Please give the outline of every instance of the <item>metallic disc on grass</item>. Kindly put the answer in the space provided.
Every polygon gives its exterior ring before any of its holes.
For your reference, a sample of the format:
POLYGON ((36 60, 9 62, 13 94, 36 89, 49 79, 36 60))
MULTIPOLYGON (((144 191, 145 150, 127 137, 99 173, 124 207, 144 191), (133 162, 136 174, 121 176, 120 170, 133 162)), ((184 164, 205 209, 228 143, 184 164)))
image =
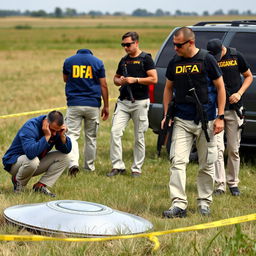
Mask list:
POLYGON ((141 233, 151 230, 153 227, 152 223, 141 217, 131 214, 112 209, 104 205, 90 202, 74 200, 59 200, 43 203, 19 205, 7 208, 4 212, 4 217, 10 222, 17 225, 37 232, 63 234, 71 236, 89 237, 96 236, 104 236, 121 235, 141 233))

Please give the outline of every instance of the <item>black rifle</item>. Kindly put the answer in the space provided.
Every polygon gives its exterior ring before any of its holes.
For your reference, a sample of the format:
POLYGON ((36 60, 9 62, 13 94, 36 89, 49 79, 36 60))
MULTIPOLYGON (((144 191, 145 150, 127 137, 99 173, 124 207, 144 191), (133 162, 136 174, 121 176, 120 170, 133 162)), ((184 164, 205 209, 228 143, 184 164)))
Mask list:
MULTIPOLYGON (((125 98, 122 95, 123 89, 124 91, 125 87, 129 95, 131 102, 134 103, 135 101, 131 88, 130 84, 127 83, 127 84, 122 85, 119 90, 120 90, 120 99, 122 100, 125 98)), ((123 69, 124 73, 124 77, 128 77, 128 73, 127 66, 128 65, 124 64, 124 68, 123 69)))
POLYGON ((202 129, 204 132, 207 142, 210 142, 210 138, 207 130, 208 128, 208 121, 207 114, 202 105, 199 99, 194 86, 193 83, 193 82, 188 72, 190 71, 188 69, 187 71, 188 81, 191 88, 189 91, 191 94, 192 95, 187 95, 186 98, 189 102, 193 102, 196 104, 196 108, 199 119, 199 120, 195 120, 195 122, 197 125, 200 119, 201 123, 202 129))
POLYGON ((165 145, 172 133, 172 129, 173 125, 171 124, 170 126, 170 121, 173 120, 174 117, 175 105, 174 99, 171 99, 173 100, 169 103, 167 112, 165 122, 163 127, 164 128, 160 130, 158 138, 157 145, 158 156, 160 156, 161 152, 162 146, 165 145))

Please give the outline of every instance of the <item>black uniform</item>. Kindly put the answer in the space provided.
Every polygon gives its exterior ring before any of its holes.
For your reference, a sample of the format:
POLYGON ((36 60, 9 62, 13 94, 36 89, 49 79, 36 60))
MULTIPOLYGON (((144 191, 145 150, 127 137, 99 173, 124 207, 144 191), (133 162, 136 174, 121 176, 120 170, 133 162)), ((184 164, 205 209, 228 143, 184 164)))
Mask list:
MULTIPOLYGON (((131 168, 132 174, 140 175, 145 156, 145 147, 144 134, 148 127, 148 118, 149 98, 148 85, 144 85, 139 83, 132 83, 134 84, 123 85, 120 89, 120 95, 116 105, 115 111, 113 115, 111 134, 110 156, 113 168, 123 172, 125 169, 125 164, 122 157, 122 147, 121 138, 125 129, 127 126, 130 119, 132 119, 134 126, 134 160, 131 168), (131 99, 131 95, 128 90, 131 90, 134 101, 131 99)), ((154 63, 150 54, 142 52, 139 56, 133 58, 127 55, 120 60, 116 74, 121 76, 141 78, 148 77, 147 71, 155 69, 154 63)))
MULTIPOLYGON (((121 76, 127 76, 136 77, 140 78, 147 77, 147 73, 146 73, 148 70, 155 69, 155 67, 154 63, 150 54, 143 52, 138 56, 134 58, 133 58, 128 55, 127 55, 120 60, 116 74, 117 74, 121 76)), ((130 85, 130 86, 133 96, 135 100, 140 100, 149 98, 148 87, 149 86, 137 83, 135 83, 130 85)), ((126 99, 130 100, 130 96, 127 90, 127 87, 125 87, 121 89, 120 97, 119 97, 121 100, 125 98, 126 99)))
POLYGON ((190 77, 197 92, 199 98, 201 102, 204 106, 208 114, 208 120, 213 120, 216 116, 216 90, 211 80, 215 80, 222 75, 221 70, 219 69, 213 56, 212 56, 205 50, 200 49, 200 50, 196 55, 191 58, 186 58, 175 56, 170 62, 167 68, 166 75, 167 79, 174 82, 174 87, 176 106, 175 114, 176 116, 186 120, 194 120, 197 114, 195 104, 191 104, 186 100, 186 96, 188 92, 191 87, 188 82, 188 74, 187 69, 188 69, 190 77))
POLYGON ((238 129, 243 123, 241 111, 242 104, 241 100, 234 104, 229 104, 229 97, 233 94, 238 92, 242 85, 241 74, 249 70, 249 66, 242 54, 233 48, 226 48, 227 50, 226 54, 222 57, 218 64, 222 71, 226 90, 226 97, 227 95, 225 110, 225 119, 224 117, 225 125, 226 144, 227 152, 227 164, 225 172, 224 153, 225 147, 224 143, 223 132, 217 135, 218 159, 215 164, 215 171, 216 193, 222 194, 226 187, 226 183, 231 191, 232 195, 239 195, 240 193, 238 189, 239 180, 240 160, 239 151, 241 136, 241 129, 238 129), (237 115, 237 110, 241 114, 237 115))
MULTIPOLYGON (((218 64, 221 69, 223 73, 223 77, 227 93, 226 108, 224 109, 233 109, 232 105, 229 104, 229 100, 228 99, 232 94, 237 92, 240 88, 242 84, 241 76, 240 74, 245 72, 249 69, 249 65, 240 52, 233 48, 227 48, 227 52, 226 53, 218 63, 218 64)), ((237 103, 241 106, 242 106, 242 104, 241 100, 237 103)))

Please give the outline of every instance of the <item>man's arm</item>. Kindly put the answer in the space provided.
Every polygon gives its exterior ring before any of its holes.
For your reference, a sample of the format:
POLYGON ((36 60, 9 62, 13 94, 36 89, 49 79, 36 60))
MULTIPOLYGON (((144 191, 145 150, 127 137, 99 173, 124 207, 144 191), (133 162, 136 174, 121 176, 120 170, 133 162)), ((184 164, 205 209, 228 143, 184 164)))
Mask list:
POLYGON ((30 159, 32 159, 40 155, 48 146, 48 141, 46 136, 42 136, 39 140, 39 135, 35 134, 38 133, 32 129, 28 127, 23 127, 19 135, 20 140, 22 145, 23 150, 26 156, 30 159))
POLYGON ((68 75, 63 73, 63 81, 66 82, 67 82, 68 78, 68 75))
POLYGON ((101 90, 103 101, 103 107, 101 112, 101 116, 103 120, 104 121, 108 119, 109 115, 109 99, 107 83, 106 78, 100 78, 99 80, 100 82, 101 90))
POLYGON ((55 148, 59 151, 63 153, 67 154, 71 151, 72 147, 71 141, 69 137, 67 136, 66 135, 67 130, 68 130, 66 125, 64 123, 61 127, 61 130, 56 133, 59 135, 57 140, 56 141, 55 148))
POLYGON ((156 84, 158 80, 157 75, 156 69, 153 69, 146 71, 147 75, 147 77, 142 77, 144 78, 138 77, 122 77, 120 78, 123 83, 133 84, 134 83, 144 84, 145 85, 156 84))
MULTIPOLYGON (((217 95, 218 111, 218 115, 223 115, 226 101, 226 95, 223 77, 221 76, 215 80, 213 80, 213 82, 217 90, 217 95)), ((217 118, 214 123, 214 134, 217 134, 221 132, 224 128, 224 120, 219 120, 221 119, 217 118)))
POLYGON ((230 104, 233 104, 238 102, 241 98, 241 97, 251 84, 253 80, 253 76, 249 68, 246 72, 242 73, 242 74, 244 78, 244 80, 242 85, 238 91, 230 96, 229 99, 230 104))
POLYGON ((56 150, 57 150, 65 154, 67 154, 71 152, 72 146, 71 139, 67 136, 65 134, 65 142, 64 144, 62 137, 61 139, 61 135, 60 135, 56 142, 55 146, 56 150))
POLYGON ((121 86, 126 83, 124 81, 124 76, 118 75, 120 74, 115 74, 114 78, 113 79, 114 84, 117 86, 121 86))

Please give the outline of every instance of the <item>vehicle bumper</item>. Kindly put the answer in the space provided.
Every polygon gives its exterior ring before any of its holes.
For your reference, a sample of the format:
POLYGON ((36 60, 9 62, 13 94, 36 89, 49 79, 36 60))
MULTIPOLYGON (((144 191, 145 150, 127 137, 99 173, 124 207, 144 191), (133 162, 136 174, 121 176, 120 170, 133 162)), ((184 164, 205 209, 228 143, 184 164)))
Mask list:
POLYGON ((149 127, 154 131, 152 132, 158 133, 160 129, 161 122, 163 117, 163 105, 158 103, 150 103, 148 114, 149 122, 149 127))

